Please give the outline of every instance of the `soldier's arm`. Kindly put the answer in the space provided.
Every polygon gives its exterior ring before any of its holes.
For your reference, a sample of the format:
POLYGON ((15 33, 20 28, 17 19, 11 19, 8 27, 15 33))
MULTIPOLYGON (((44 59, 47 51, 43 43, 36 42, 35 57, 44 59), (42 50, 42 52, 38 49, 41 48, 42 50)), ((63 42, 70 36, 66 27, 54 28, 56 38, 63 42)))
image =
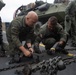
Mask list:
POLYGON ((31 56, 31 52, 27 50, 24 46, 20 46, 19 48, 23 53, 25 56, 31 56))
POLYGON ((31 39, 28 39, 26 42, 26 44, 30 52, 33 53, 34 51, 32 47, 31 39))
POLYGON ((60 44, 61 44, 65 43, 67 40, 67 35, 65 31, 64 31, 62 26, 60 25, 58 29, 58 33, 60 36, 60 42, 59 40, 60 44))
POLYGON ((10 28, 11 32, 11 37, 14 44, 19 48, 21 45, 22 47, 22 45, 20 41, 18 35, 19 37, 19 23, 16 21, 12 21, 11 24, 11 30, 10 28))
POLYGON ((16 47, 17 45, 17 49, 18 48, 23 52, 25 56, 30 56, 32 54, 23 46, 22 45, 20 41, 18 36, 19 34, 19 24, 16 22, 12 22, 11 25, 12 25, 11 30, 11 37, 13 42, 16 47))
POLYGON ((26 40, 26 44, 30 52, 31 50, 32 54, 34 51, 32 47, 32 40, 33 42, 35 38, 34 29, 32 28, 30 32, 27 36, 28 38, 26 40))

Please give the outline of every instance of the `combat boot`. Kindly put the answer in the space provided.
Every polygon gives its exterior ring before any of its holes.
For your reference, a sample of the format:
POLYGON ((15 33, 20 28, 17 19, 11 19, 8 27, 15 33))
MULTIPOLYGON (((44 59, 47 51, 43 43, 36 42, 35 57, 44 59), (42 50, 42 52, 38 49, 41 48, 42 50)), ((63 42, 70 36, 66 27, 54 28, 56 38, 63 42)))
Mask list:
POLYGON ((74 43, 73 42, 71 46, 76 47, 76 44, 74 43))

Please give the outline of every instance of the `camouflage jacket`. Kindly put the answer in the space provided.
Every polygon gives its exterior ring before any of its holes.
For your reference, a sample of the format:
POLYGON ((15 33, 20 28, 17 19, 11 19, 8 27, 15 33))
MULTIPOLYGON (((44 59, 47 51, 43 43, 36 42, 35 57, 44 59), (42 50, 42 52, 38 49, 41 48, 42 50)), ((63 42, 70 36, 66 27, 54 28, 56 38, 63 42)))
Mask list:
POLYGON ((31 36, 34 32, 33 26, 32 28, 27 26, 24 21, 24 16, 20 16, 22 17, 19 17, 15 19, 11 22, 9 27, 8 28, 6 32, 7 36, 8 42, 12 42, 18 47, 20 47, 22 45, 21 42, 22 41, 31 42, 30 38, 30 34, 31 36))
POLYGON ((66 42, 67 38, 67 35, 65 31, 64 31, 62 26, 61 26, 58 22, 56 26, 52 31, 48 29, 47 23, 42 26, 41 27, 37 37, 35 41, 36 42, 38 43, 41 42, 42 39, 45 39, 50 37, 51 38, 55 38, 56 39, 60 37, 59 41, 60 40, 61 40, 65 42, 66 42))
POLYGON ((76 0, 72 1, 67 5, 67 7, 65 13, 66 15, 75 16, 76 14, 76 0))

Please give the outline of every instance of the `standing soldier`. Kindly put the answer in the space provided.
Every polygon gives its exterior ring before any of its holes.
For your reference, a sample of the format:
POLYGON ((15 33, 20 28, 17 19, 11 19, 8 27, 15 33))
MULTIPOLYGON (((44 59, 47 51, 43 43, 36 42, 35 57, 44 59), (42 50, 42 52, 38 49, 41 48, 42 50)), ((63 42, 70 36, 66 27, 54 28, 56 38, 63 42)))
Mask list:
POLYGON ((3 43, 2 34, 2 25, 1 16, 0 18, 0 57, 4 56, 5 55, 5 51, 3 47, 3 43))
MULTIPOLYGON (((5 51, 3 47, 3 43, 2 34, 2 21, 0 16, 0 57, 3 56, 5 56, 5 51)), ((5 5, 5 3, 1 0, 0 1, 0 11, 5 5)))
POLYGON ((72 1, 68 4, 68 5, 66 9, 65 14, 66 15, 65 18, 65 31, 69 32, 69 29, 71 31, 72 41, 72 46, 76 46, 76 0, 72 1))
POLYGON ((22 54, 23 52, 24 56, 30 57, 33 52, 32 43, 33 43, 35 38, 34 35, 34 26, 35 24, 38 20, 38 15, 33 11, 29 11, 31 12, 27 12, 29 13, 25 16, 21 16, 16 18, 11 22, 9 27, 8 28, 6 32, 7 36, 7 39, 9 43, 10 54, 14 59, 16 55, 19 55, 19 57, 21 53, 22 54), (22 41, 25 41, 25 45, 22 45, 22 41))

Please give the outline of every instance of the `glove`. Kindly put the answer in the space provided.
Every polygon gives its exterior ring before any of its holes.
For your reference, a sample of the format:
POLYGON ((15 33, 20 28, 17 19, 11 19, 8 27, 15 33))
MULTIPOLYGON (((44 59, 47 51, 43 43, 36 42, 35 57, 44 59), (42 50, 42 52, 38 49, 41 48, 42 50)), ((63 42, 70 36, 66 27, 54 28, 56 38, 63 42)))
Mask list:
POLYGON ((50 51, 53 55, 55 52, 55 48, 50 48, 50 51))
POLYGON ((58 44, 55 49, 57 50, 55 51, 62 52, 64 54, 68 54, 68 51, 64 50, 61 44, 58 44))
POLYGON ((56 47, 55 48, 56 51, 61 51, 62 49, 62 45, 58 43, 56 47))
POLYGON ((34 45, 34 51, 39 54, 41 53, 40 48, 39 50, 39 45, 40 44, 36 43, 34 45))

